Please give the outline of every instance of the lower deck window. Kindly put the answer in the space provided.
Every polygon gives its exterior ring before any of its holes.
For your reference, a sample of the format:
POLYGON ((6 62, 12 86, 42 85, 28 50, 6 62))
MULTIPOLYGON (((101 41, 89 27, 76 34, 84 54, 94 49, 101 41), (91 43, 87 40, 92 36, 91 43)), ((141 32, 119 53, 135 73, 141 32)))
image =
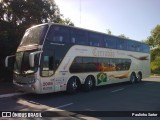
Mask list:
POLYGON ((131 60, 129 59, 113 58, 103 58, 87 57, 76 57, 73 61, 70 67, 70 71, 71 73, 75 73, 92 72, 103 72, 116 71, 120 71, 129 70, 131 64, 131 60))

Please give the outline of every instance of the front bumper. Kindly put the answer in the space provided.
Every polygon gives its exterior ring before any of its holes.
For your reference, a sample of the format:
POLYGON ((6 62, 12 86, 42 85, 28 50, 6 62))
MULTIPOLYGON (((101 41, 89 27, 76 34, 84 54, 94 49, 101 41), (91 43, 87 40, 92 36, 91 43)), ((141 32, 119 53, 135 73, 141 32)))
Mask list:
POLYGON ((41 89, 40 84, 38 80, 34 83, 32 84, 24 84, 18 83, 14 80, 13 79, 13 83, 17 89, 28 93, 34 93, 41 94, 41 89))

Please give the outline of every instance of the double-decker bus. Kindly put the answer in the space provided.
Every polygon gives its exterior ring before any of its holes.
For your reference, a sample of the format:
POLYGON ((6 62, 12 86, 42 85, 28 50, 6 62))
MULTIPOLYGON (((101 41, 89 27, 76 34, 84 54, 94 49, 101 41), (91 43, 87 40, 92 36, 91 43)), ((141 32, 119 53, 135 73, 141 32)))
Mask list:
MULTIPOLYGON (((19 46, 15 55, 14 73, 13 82, 16 87, 21 90, 28 92, 40 94, 54 92, 62 91, 66 91, 70 93, 74 93, 80 88, 83 90, 88 91, 97 86, 128 81, 132 83, 141 82, 142 78, 150 77, 150 53, 149 46, 144 43, 128 39, 118 37, 98 32, 75 27, 65 25, 50 23, 33 26, 26 31, 19 46)), ((8 63, 8 59, 13 56, 7 56, 5 62, 7 67, 8 63)))

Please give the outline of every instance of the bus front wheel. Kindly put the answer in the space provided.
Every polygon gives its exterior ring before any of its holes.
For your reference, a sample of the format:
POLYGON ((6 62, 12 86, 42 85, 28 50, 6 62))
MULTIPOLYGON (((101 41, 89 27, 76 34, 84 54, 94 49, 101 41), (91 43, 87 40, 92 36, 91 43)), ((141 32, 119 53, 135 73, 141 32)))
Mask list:
POLYGON ((67 86, 67 93, 72 94, 76 93, 76 91, 78 87, 78 85, 76 77, 73 77, 68 81, 67 86))

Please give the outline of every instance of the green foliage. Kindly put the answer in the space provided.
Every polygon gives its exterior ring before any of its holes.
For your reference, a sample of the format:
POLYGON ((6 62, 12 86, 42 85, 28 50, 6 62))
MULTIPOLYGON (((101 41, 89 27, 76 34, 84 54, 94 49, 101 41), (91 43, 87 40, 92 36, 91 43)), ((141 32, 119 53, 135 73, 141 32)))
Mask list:
POLYGON ((160 48, 159 47, 152 50, 151 51, 151 72, 155 74, 160 74, 160 48))
POLYGON ((152 30, 151 31, 151 36, 149 36, 145 42, 150 45, 151 49, 151 72, 155 74, 160 74, 160 25, 158 25, 152 30))
POLYGON ((159 46, 160 48, 160 25, 158 25, 152 30, 151 31, 151 36, 148 37, 146 41, 147 45, 148 44, 153 48, 159 46))
POLYGON ((154 40, 154 44, 156 45, 160 45, 160 25, 157 25, 151 32, 151 36, 152 36, 154 40))
MULTIPOLYGON (((121 34, 117 36, 119 37, 128 39, 130 38, 124 35, 125 34, 121 34)), ((107 33, 107 34, 112 35, 112 31, 110 29, 106 29, 107 33)))
POLYGON ((110 29, 106 29, 107 33, 107 34, 111 35, 112 33, 110 29))
POLYGON ((63 20, 62 23, 66 23, 67 25, 74 26, 73 22, 68 18, 67 18, 63 20))
POLYGON ((26 25, 33 23, 31 24, 36 24, 44 22, 53 22, 60 18, 60 14, 59 10, 57 6, 54 2, 54 0, 3 0, 2 4, 1 19, 2 20, 6 21, 11 22, 17 25, 24 24, 28 24, 26 25))
POLYGON ((119 37, 129 39, 129 37, 128 37, 123 34, 122 34, 120 35, 119 36, 119 37))
POLYGON ((152 49, 150 53, 151 55, 151 62, 152 62, 158 57, 160 57, 160 47, 157 48, 153 49, 152 49))
POLYGON ((151 72, 153 73, 160 74, 160 57, 156 57, 156 59, 152 62, 151 63, 151 72))
POLYGON ((154 48, 156 46, 154 38, 151 36, 149 36, 145 42, 148 44, 149 44, 150 47, 154 48))

